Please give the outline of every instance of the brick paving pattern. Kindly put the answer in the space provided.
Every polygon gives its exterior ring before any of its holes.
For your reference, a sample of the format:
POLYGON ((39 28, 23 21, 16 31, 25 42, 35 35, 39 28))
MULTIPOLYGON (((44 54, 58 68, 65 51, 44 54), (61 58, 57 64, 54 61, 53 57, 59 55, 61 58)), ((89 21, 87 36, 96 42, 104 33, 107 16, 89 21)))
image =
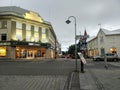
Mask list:
POLYGON ((3 75, 5 76, 0 75, 0 90, 63 90, 65 83, 67 79, 67 76, 57 75, 58 76, 54 75, 45 75, 41 76, 43 75, 39 76, 7 76, 3 75))

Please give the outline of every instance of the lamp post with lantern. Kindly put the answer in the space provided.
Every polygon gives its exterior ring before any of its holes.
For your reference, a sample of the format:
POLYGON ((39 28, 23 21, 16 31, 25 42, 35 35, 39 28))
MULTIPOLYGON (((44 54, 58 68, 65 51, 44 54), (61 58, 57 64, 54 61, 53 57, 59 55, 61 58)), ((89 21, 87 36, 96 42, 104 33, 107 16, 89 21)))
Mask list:
POLYGON ((72 22, 68 19, 73 18, 75 23, 74 26, 75 24, 75 61, 76 69, 74 70, 78 71, 77 62, 77 46, 76 41, 77 43, 76 38, 76 17, 74 16, 69 16, 67 20, 66 21, 67 25, 68 24, 72 22))

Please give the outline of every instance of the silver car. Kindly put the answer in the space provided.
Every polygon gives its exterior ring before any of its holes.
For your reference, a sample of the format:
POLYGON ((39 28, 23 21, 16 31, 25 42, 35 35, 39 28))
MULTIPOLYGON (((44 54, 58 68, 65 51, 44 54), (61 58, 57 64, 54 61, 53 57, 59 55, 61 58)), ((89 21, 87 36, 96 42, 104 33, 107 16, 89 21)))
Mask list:
POLYGON ((105 53, 107 54, 103 55, 93 57, 93 61, 104 61, 105 57, 107 60, 108 61, 118 61, 119 59, 117 55, 113 53, 105 53))

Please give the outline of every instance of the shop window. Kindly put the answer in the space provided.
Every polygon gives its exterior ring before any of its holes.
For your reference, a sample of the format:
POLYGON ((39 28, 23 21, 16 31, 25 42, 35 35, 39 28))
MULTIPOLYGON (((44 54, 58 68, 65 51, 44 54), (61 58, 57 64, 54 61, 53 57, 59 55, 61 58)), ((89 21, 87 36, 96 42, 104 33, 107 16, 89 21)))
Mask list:
POLYGON ((19 47, 16 47, 16 58, 19 58, 20 56, 20 52, 19 47))
POLYGON ((7 21, 1 21, 0 24, 0 28, 5 29, 7 28, 7 21))
POLYGON ((1 41, 6 41, 7 39, 7 35, 5 34, 1 34, 1 41))
POLYGON ((110 52, 113 53, 117 53, 117 52, 116 48, 110 48, 110 52))
POLYGON ((6 55, 6 47, 0 47, 0 57, 5 57, 6 55))

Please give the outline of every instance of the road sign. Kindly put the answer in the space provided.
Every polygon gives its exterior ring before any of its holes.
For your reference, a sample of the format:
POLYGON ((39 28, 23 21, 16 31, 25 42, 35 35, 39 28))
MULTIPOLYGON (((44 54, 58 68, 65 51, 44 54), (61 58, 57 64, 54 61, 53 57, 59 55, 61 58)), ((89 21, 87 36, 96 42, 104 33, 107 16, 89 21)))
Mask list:
POLYGON ((84 65, 85 64, 87 63, 85 59, 86 58, 84 58, 82 53, 78 53, 78 54, 80 58, 84 65))

